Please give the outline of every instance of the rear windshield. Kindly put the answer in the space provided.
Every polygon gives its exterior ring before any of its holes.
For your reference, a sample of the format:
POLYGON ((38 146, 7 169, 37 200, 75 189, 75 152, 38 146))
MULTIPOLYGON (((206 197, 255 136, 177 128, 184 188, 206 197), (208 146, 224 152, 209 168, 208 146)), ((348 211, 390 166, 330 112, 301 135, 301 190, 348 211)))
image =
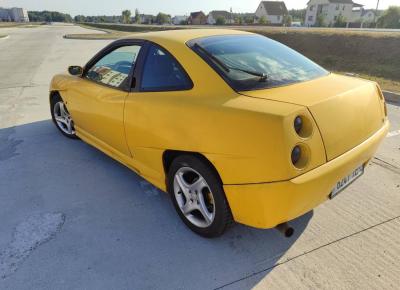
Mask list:
POLYGON ((188 45, 196 52, 225 79, 231 87, 237 91, 261 89, 272 87, 284 86, 293 83, 307 81, 327 75, 327 71, 307 58, 286 46, 275 41, 260 35, 226 35, 222 36, 214 36, 196 39, 189 42, 188 45))

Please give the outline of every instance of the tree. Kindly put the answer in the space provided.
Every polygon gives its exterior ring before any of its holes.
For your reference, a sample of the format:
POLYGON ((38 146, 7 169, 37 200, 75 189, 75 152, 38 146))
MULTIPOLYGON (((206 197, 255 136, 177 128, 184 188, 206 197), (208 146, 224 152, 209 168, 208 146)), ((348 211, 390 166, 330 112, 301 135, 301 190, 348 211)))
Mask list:
POLYGON ((218 16, 216 20, 216 25, 225 25, 226 23, 226 19, 224 17, 220 16, 218 16))
POLYGON ((400 28, 400 6, 391 6, 385 11, 381 17, 379 17, 377 23, 378 27, 383 28, 400 28))
POLYGON ((245 16, 244 21, 246 24, 254 24, 254 17, 249 16, 245 16))
POLYGON ((234 23, 238 25, 242 25, 243 23, 243 18, 240 16, 238 16, 234 18, 234 23))
POLYGON ((123 23, 127 23, 126 24, 131 22, 131 11, 129 10, 125 10, 123 11, 122 12, 122 17, 123 23))
POLYGON ((320 13, 317 17, 315 25, 317 27, 326 27, 326 24, 324 16, 321 14, 320 13))
POLYGON ((33 22, 71 22, 73 21, 72 17, 68 14, 66 14, 54 11, 29 11, 28 13, 29 19, 33 22))
POLYGON ((292 22, 292 16, 290 15, 284 15, 283 20, 283 25, 289 27, 291 26, 292 22))
POLYGON ((342 16, 344 15, 340 14, 337 17, 337 18, 333 26, 336 27, 346 27, 346 19, 342 16))
POLYGON ((74 21, 78 23, 88 22, 86 20, 86 17, 83 15, 78 15, 74 17, 74 21))
POLYGON ((139 23, 140 21, 140 13, 138 9, 136 7, 135 12, 135 23, 139 23))
POLYGON ((288 14, 292 16, 292 21, 297 21, 304 22, 305 17, 306 13, 306 9, 291 9, 288 14))
POLYGON ((262 16, 259 21, 259 24, 264 25, 268 24, 267 23, 267 18, 264 16, 262 16))
POLYGON ((156 17, 156 23, 161 25, 164 24, 169 23, 169 19, 170 17, 166 14, 160 12, 156 17))

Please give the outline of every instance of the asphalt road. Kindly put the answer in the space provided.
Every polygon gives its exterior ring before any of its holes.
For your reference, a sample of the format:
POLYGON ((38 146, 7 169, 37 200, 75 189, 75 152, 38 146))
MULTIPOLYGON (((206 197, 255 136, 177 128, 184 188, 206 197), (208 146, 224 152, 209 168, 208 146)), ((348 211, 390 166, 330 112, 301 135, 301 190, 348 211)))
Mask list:
POLYGON ((187 229, 178 218, 167 195, 158 190, 129 170, 83 142, 66 139, 52 125, 48 108, 48 84, 53 74, 64 71, 69 64, 82 64, 110 41, 65 40, 61 37, 67 33, 87 33, 83 28, 62 26, 1 29, 0 33, 11 35, 8 39, 0 40, 0 289, 213 289, 217 288, 236 289, 266 288, 271 289, 295 288, 300 289, 343 289, 348 288, 371 289, 398 289, 400 282, 400 137, 400 106, 388 105, 392 135, 387 137, 363 177, 333 200, 327 202, 292 223, 297 231, 291 239, 285 239, 275 230, 259 230, 239 225, 232 228, 222 238, 209 240, 198 237, 187 229))

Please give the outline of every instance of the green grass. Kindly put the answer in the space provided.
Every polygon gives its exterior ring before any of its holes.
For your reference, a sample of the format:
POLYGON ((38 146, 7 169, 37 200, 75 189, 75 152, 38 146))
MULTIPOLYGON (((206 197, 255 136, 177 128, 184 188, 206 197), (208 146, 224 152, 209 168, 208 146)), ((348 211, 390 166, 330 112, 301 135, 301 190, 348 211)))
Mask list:
MULTIPOLYGON (((77 34, 68 34, 64 36, 64 38, 71 39, 86 39, 90 40, 109 39, 118 39, 133 33, 112 30, 108 29, 98 29, 105 33, 97 33, 77 34)), ((79 25, 82 27, 88 29, 92 29, 94 28, 89 26, 83 25, 79 25)))
POLYGON ((0 29, 3 28, 11 28, 15 27, 22 28, 26 28, 37 27, 42 25, 45 23, 37 22, 22 23, 10 22, 0 22, 0 29))
POLYGON ((400 93, 400 81, 398 81, 382 78, 368 75, 362 74, 360 74, 359 77, 371 80, 377 82, 383 90, 389 91, 391 92, 400 93))
POLYGON ((20 23, 8 22, 0 22, 0 29, 3 28, 16 27, 21 25, 20 23))

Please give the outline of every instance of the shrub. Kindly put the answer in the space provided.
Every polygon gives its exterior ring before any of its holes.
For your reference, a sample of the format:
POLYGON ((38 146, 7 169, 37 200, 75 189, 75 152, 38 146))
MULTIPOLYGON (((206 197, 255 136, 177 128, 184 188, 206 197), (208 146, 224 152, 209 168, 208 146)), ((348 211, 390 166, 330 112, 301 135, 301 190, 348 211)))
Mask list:
POLYGON ((378 20, 378 27, 383 28, 400 28, 400 6, 390 6, 378 20))
POLYGON ((218 16, 216 20, 216 25, 225 25, 226 23, 226 19, 224 17, 220 16, 218 16))

